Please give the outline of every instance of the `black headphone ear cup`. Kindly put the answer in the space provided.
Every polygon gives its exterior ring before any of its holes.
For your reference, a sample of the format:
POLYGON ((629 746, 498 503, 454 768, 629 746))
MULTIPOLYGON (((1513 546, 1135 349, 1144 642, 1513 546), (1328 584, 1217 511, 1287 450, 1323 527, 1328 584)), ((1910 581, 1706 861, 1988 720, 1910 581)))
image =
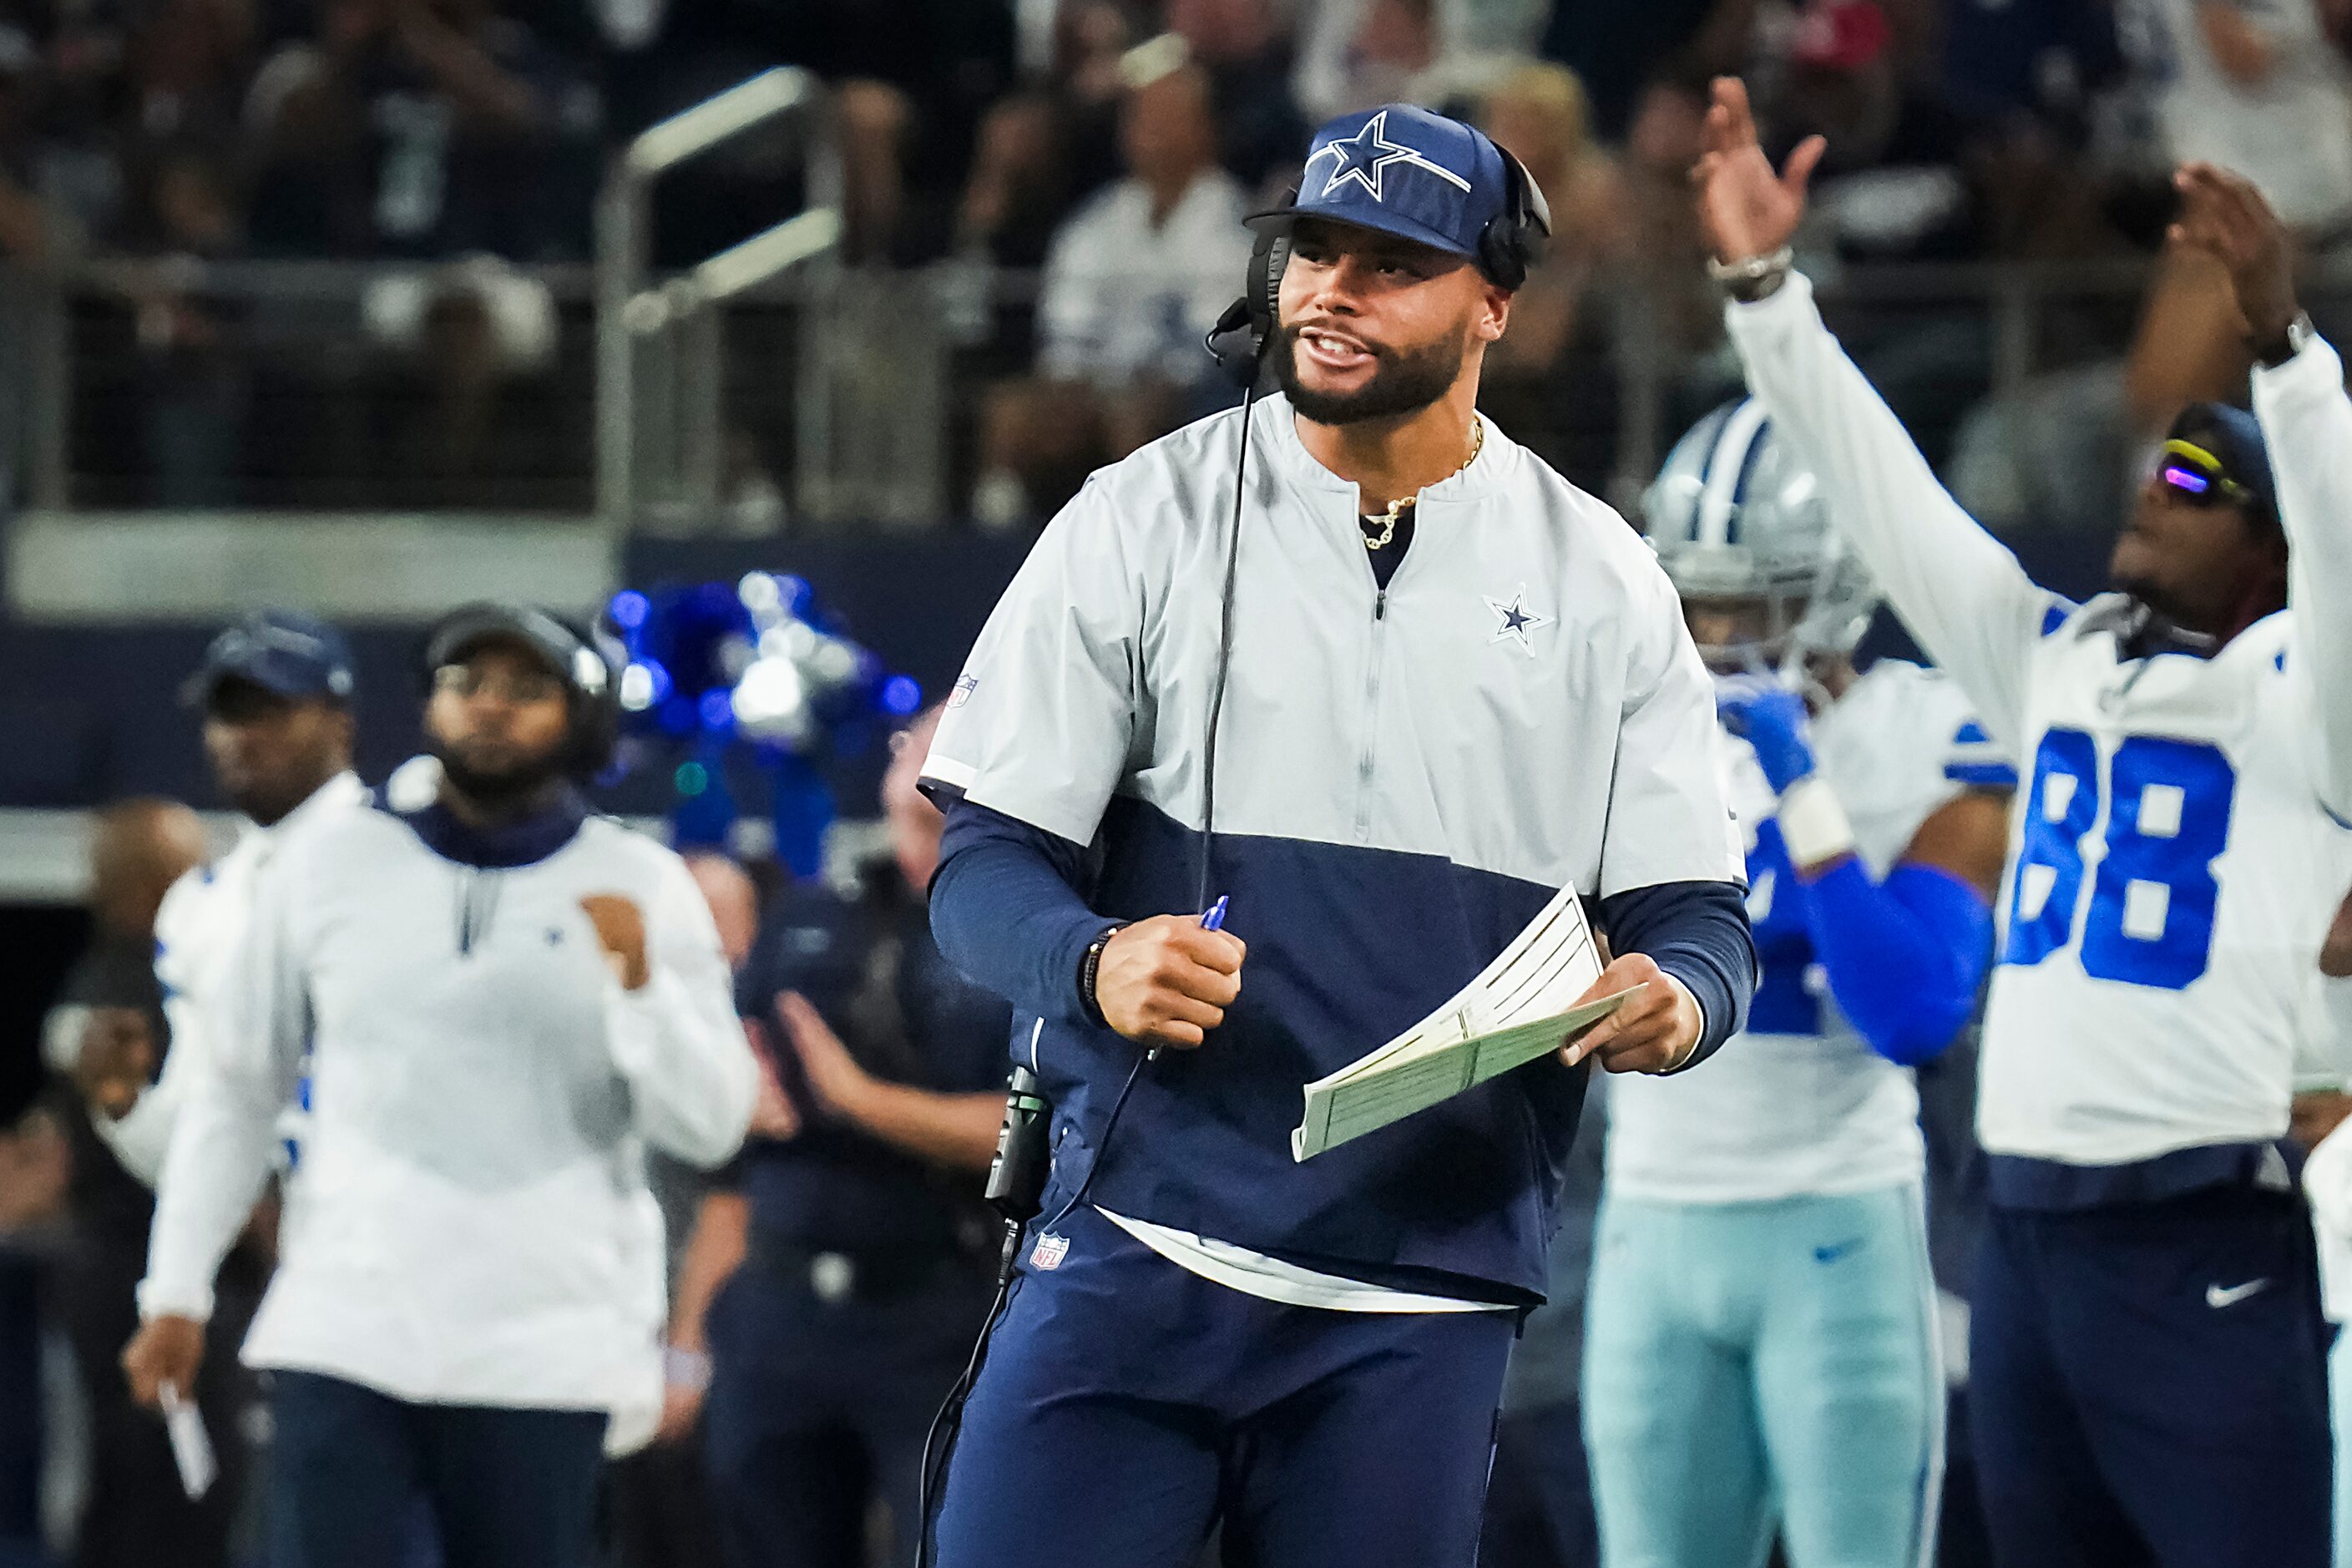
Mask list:
MULTIPOLYGON (((1278 297, 1281 281, 1291 252, 1292 239, 1286 225, 1270 225, 1258 232, 1251 254, 1245 293, 1254 327, 1258 331, 1260 352, 1270 339, 1278 317, 1278 297)), ((1286 189, 1278 205, 1283 209, 1295 207, 1301 191, 1295 185, 1286 189)))
POLYGON ((1268 233, 1261 236, 1259 243, 1254 249, 1249 299, 1252 324, 1259 337, 1261 349, 1270 341, 1278 320, 1281 280, 1292 248, 1287 234, 1268 233))
POLYGON ((1515 291, 1524 285, 1527 270, 1513 242, 1511 215, 1504 214, 1491 219, 1481 232, 1479 238, 1479 268, 1489 280, 1505 290, 1515 291))
POLYGON ((1548 250, 1552 224, 1548 201, 1523 164, 1511 153, 1497 147, 1505 165, 1507 190, 1506 211, 1486 225, 1479 237, 1481 268, 1500 287, 1514 290, 1523 286, 1528 274, 1542 262, 1548 250))

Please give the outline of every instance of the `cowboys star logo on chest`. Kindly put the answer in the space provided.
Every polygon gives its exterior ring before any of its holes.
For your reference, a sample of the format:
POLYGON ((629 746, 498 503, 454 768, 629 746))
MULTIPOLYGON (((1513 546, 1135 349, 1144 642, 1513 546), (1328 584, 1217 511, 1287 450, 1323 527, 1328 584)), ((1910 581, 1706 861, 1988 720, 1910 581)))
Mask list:
POLYGON ((1525 582, 1517 584, 1508 598, 1483 595, 1484 604, 1496 619, 1490 631, 1489 645, 1509 643, 1531 659, 1537 654, 1533 634, 1555 624, 1555 617, 1539 612, 1529 605, 1529 591, 1525 582))

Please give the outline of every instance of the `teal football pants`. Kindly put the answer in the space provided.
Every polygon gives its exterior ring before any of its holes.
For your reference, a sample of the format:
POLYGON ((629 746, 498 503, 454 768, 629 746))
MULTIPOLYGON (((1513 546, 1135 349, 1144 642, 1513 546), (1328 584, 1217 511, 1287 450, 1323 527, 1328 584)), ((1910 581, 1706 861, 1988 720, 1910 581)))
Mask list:
POLYGON ((1604 1568, 1744 1568, 1762 1563, 1777 1526, 1792 1568, 1913 1568, 1928 1561, 1941 1478, 1945 1396, 1919 1189, 1907 1185, 1858 1194, 1723 1205, 1686 1205, 1607 1198, 1601 1212, 1588 1321, 1583 1399, 1604 1568))

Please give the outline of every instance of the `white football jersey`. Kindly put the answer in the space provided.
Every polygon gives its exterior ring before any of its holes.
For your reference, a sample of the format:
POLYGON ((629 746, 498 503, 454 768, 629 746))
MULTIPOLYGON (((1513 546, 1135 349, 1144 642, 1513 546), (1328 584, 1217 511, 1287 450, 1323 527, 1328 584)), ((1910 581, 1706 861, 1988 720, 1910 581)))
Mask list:
POLYGON ((1767 300, 1730 310, 1730 327, 1758 395, 1822 480, 1835 516, 1916 637, 1968 692, 1993 738, 2014 747, 2021 773, 1980 1068, 1979 1132, 1987 1151, 2079 1166, 2123 1166, 2192 1147, 2263 1142, 2283 1135, 2316 951, 2352 871, 2352 416, 2336 354, 2318 343, 2254 380, 2292 546, 2290 595, 2318 613, 2278 612, 2207 658, 2167 652, 2134 659, 2123 647, 2137 606, 2113 594, 2077 609, 2032 584, 2011 553, 1953 503, 1890 412, 1822 326, 1801 277, 1767 300))
POLYGON ((2174 654, 2126 661, 2116 647, 2130 606, 2106 595, 2036 641, 2026 684, 2022 730, 2032 739, 2031 773, 2019 795, 1980 1074, 1979 1134, 1989 1150, 2094 1164, 2123 1163, 2199 1143, 2265 1141, 2284 1133, 2319 942, 2351 870, 2347 835, 2315 806, 2307 753, 2313 720, 2300 684, 2287 679, 2289 615, 2272 616, 2207 659, 2174 654))
MULTIPOLYGON (((1612 1193, 1661 1202, 1724 1203, 1869 1191, 1920 1180, 1924 1157, 1912 1072, 1877 1054, 1839 1013, 1812 948, 1779 834, 1758 835, 1778 804, 1749 747, 1736 742, 1731 797, 1748 850, 1749 903, 1761 971, 1747 1032, 1695 1071, 1661 1078, 1630 1075, 1611 1082, 1607 1177, 1612 1193)), ((1929 815, 1992 769, 2001 773, 1957 686, 1937 673, 1904 661, 1881 660, 1814 721, 1811 736, 1821 775, 1832 787, 1854 830, 1856 854, 1874 879, 1884 879, 1929 815)))

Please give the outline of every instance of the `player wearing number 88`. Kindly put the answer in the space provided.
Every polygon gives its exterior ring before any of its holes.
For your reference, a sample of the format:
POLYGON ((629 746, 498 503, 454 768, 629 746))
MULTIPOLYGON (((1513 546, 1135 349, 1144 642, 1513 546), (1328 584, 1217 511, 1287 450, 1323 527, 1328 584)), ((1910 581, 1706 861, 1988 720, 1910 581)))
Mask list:
POLYGON ((2202 165, 2182 170, 2175 241, 2221 261, 2251 329, 2255 417, 2215 405, 2191 406, 2150 468, 2110 561, 2115 591, 2077 608, 2043 591, 1945 494, 1894 416, 1825 330, 1787 255, 1818 141, 1777 174, 1758 148, 1740 84, 1718 82, 1697 179, 1700 215, 1730 292, 1729 328, 1757 395, 1822 479, 1833 515, 1920 643, 1966 689, 1995 739, 2015 747, 2026 782, 2018 798, 1983 1046, 1979 1131, 1989 1154, 1991 1219, 1973 1298, 1970 1415, 1995 1555, 2011 1568, 2136 1560, 2185 1568, 2317 1566, 2329 1553, 2328 1432, 2309 1238, 2281 1159, 2309 974, 2346 876, 2343 825, 2352 815, 2352 414, 2338 358, 2296 310, 2284 232, 2249 184, 2202 165))

